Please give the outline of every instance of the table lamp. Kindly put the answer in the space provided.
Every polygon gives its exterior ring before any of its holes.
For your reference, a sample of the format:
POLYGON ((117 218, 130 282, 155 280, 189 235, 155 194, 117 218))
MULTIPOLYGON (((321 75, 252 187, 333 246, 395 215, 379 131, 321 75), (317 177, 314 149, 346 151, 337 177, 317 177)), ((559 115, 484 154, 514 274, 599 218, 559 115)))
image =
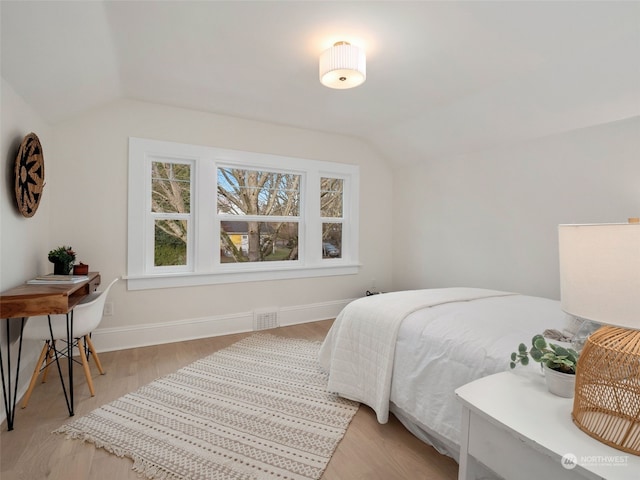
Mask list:
POLYGON ((640 456, 640 224, 637 219, 630 219, 627 224, 559 225, 559 249, 562 310, 571 315, 600 323, 604 325, 588 337, 578 360, 572 417, 575 424, 590 436, 614 448, 640 456))

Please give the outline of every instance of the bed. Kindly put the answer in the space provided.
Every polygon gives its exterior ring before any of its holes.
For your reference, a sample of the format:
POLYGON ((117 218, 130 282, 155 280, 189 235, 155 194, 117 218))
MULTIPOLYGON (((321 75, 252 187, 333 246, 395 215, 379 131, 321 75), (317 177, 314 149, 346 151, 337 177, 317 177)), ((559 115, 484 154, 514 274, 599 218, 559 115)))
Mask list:
POLYGON ((379 423, 386 423, 390 411, 415 435, 441 452, 458 460, 461 417, 461 405, 455 400, 454 389, 478 378, 509 369, 509 356, 521 342, 527 342, 536 334, 548 329, 563 331, 567 324, 567 315, 562 312, 558 301, 506 292, 473 288, 445 288, 387 293, 362 298, 349 303, 337 317, 320 349, 320 363, 329 373, 329 391, 370 406, 375 412, 379 423))

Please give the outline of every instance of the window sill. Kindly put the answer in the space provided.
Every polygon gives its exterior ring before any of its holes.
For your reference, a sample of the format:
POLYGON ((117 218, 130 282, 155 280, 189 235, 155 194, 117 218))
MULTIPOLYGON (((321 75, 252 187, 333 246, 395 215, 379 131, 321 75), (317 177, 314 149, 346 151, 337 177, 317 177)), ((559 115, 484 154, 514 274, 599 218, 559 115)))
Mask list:
POLYGON ((361 264, 355 263, 341 263, 337 265, 325 265, 314 267, 306 267, 291 269, 273 269, 267 270, 217 273, 207 272, 188 272, 141 275, 130 275, 122 276, 127 282, 127 290, 140 290, 194 286, 236 283, 321 277, 329 276, 354 275, 358 273, 361 264))

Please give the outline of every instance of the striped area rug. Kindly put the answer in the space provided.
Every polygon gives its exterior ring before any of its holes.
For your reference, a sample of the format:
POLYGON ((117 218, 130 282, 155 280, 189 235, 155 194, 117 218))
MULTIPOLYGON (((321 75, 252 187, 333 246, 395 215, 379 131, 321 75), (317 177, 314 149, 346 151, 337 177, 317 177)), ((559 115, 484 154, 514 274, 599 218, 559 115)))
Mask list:
POLYGON ((268 334, 255 334, 156 381, 63 426, 54 432, 65 434, 70 438, 87 441, 116 455, 132 458, 133 469, 151 479, 173 480, 252 479, 304 480, 319 479, 358 408, 358 404, 327 393, 327 377, 318 364, 319 342, 279 337, 268 334))

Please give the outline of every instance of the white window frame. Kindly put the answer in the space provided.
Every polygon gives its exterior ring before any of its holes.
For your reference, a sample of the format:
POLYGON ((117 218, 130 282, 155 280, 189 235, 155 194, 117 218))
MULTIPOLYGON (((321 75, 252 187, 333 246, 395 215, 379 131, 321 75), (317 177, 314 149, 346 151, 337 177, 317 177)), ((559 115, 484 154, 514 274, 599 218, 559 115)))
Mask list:
MULTIPOLYGON (((359 167, 354 165, 177 143, 130 137, 129 142, 128 227, 128 271, 126 276, 129 290, 287 279, 357 274, 360 265, 358 253, 359 197, 359 167), (267 171, 283 171, 302 175, 299 223, 299 260, 264 262, 221 263, 218 250, 220 221, 223 217, 217 213, 217 166, 229 166, 267 171), (191 167, 191 208, 187 249, 187 266, 167 267, 153 267, 153 217, 150 206, 151 192, 151 162, 160 160, 167 162, 189 163, 191 167), (322 259, 322 218, 320 214, 320 177, 340 178, 344 180, 341 258, 322 259)), ((273 221, 282 217, 261 217, 259 221, 273 221)))

